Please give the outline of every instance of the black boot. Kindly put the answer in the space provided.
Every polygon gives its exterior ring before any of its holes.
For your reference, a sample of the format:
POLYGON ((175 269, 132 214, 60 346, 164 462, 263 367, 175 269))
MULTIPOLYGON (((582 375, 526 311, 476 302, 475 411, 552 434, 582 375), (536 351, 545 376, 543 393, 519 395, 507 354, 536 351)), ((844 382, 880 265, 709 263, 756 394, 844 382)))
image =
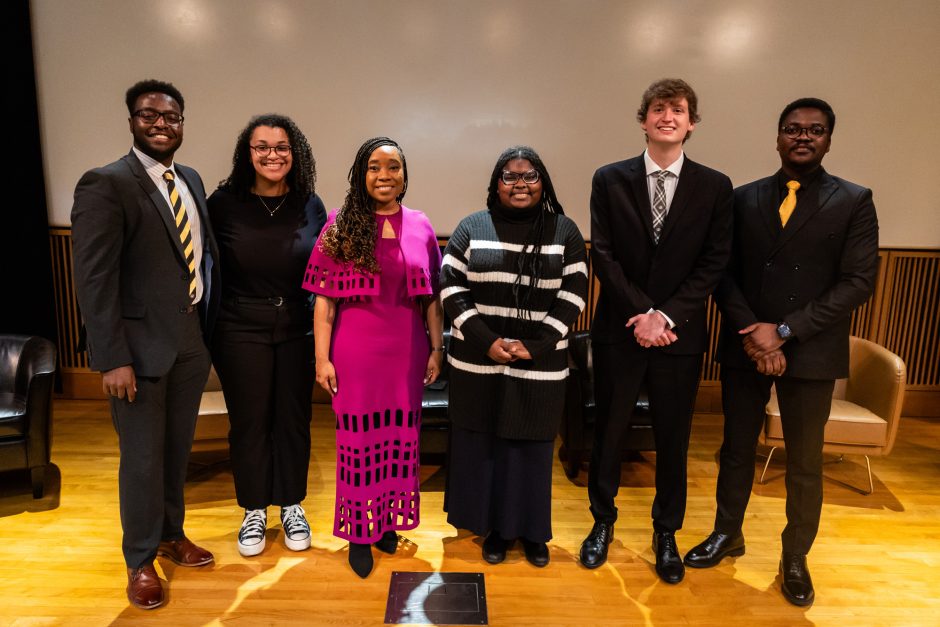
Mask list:
POLYGON ((362 544, 350 542, 349 547, 348 561, 351 567, 356 574, 362 578, 366 578, 371 573, 374 564, 371 549, 371 544, 362 544))
POLYGON ((376 548, 385 553, 394 555, 396 553, 398 545, 398 534, 394 531, 386 531, 383 535, 381 539, 373 544, 376 548))

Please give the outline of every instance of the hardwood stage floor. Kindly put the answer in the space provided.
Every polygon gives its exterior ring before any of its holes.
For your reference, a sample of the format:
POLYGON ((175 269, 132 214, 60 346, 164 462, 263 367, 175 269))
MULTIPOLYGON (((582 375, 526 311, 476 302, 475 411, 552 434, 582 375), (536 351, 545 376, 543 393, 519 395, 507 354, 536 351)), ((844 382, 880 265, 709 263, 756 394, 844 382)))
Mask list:
MULTIPOLYGON (((158 558, 158 569, 169 582, 168 605, 151 613, 137 610, 126 602, 117 495, 117 444, 105 403, 93 401, 56 401, 53 458, 44 499, 33 501, 25 475, 0 474, 0 625, 82 625, 133 624, 194 625, 243 624, 382 625, 391 571, 484 572, 491 625, 587 626, 598 625, 835 625, 940 626, 940 421, 904 418, 895 449, 888 458, 874 458, 875 493, 865 497, 827 480, 821 529, 809 562, 817 593, 816 605, 804 611, 783 600, 776 577, 784 515, 783 479, 755 486, 745 525, 747 554, 709 570, 689 570, 679 586, 662 584, 653 573, 651 546, 652 455, 624 464, 618 506, 621 512, 607 565, 590 572, 576 563, 580 542, 591 526, 586 493, 586 470, 570 482, 555 458, 551 565, 541 570, 528 564, 517 547, 502 565, 490 566, 480 558, 480 539, 447 525, 442 508, 444 476, 435 466, 423 468, 422 523, 394 557, 376 552, 376 568, 368 580, 360 580, 347 565, 346 543, 331 536, 335 440, 328 406, 316 404, 308 497, 304 504, 313 529, 313 547, 298 554, 284 548, 277 507, 269 510, 268 549, 250 560, 238 555, 234 537, 242 515, 235 501, 230 468, 225 463, 197 472, 187 486, 187 535, 216 554, 215 566, 188 570, 158 558)), ((680 550, 687 551, 712 529, 721 416, 698 415, 694 422, 689 468, 689 499, 685 527, 678 535, 680 550)), ((827 467, 827 474, 861 485, 866 481, 863 457, 827 467)), ((210 451, 197 456, 203 462, 220 456, 210 451)), ((770 471, 779 476, 783 466, 774 462, 770 471)))

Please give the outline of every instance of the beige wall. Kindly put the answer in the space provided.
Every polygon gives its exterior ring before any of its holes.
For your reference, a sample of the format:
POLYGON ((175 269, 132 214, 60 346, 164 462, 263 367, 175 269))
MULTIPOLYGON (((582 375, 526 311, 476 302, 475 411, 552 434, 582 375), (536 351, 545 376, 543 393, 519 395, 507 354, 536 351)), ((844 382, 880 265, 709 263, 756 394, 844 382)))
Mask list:
POLYGON ((940 212, 933 187, 940 175, 937 145, 940 138, 940 3, 935 0, 647 1, 585 0, 425 1, 172 0, 32 0, 34 42, 51 225, 68 225, 73 185, 85 169, 112 161, 130 148, 122 92, 139 78, 153 77, 174 82, 186 97, 186 137, 178 159, 199 169, 210 191, 228 172, 235 136, 252 114, 275 111, 293 116, 310 139, 318 160, 319 192, 329 208, 342 203, 348 169, 361 140, 382 133, 398 139, 406 149, 411 182, 406 204, 426 211, 440 233, 449 233, 463 215, 482 208, 489 173, 500 150, 513 143, 531 143, 546 160, 563 204, 588 236, 590 177, 597 166, 641 153, 644 144, 633 115, 645 85, 662 76, 682 76, 698 90, 703 119, 686 147, 689 157, 728 173, 736 185, 772 173, 779 165, 774 148, 776 118, 783 104, 809 94, 829 100, 839 117, 831 151, 824 163, 830 172, 872 187, 881 220, 882 246, 940 247, 940 212))

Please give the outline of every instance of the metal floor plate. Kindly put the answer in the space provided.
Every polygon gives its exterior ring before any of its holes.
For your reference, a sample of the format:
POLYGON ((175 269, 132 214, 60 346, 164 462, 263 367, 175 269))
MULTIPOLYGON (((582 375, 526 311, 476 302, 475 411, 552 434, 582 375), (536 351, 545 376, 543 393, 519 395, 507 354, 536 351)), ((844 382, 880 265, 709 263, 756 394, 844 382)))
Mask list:
POLYGON ((484 578, 482 573, 455 573, 409 572, 393 571, 391 578, 384 624, 453 625, 488 625, 488 620, 484 578))

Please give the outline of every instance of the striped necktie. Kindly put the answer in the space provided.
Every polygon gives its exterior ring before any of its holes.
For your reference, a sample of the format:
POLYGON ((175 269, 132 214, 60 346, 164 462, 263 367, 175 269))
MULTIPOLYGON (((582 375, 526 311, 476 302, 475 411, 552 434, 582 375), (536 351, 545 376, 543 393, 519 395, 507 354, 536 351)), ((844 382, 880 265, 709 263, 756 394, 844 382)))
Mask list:
POLYGON ((793 180, 789 180, 786 185, 788 189, 788 193, 779 208, 779 213, 782 226, 785 227, 795 208, 797 203, 796 191, 800 188, 800 182, 793 180))
POLYGON ((196 290, 196 269, 194 247, 187 211, 174 181, 174 173, 168 169, 163 175, 167 185, 169 197, 179 236, 184 251, 184 255, 189 271, 189 294, 191 303, 195 300, 196 290))
POLYGON ((652 221, 654 237, 654 241, 658 243, 667 212, 666 201, 666 195, 664 183, 669 174, 667 170, 661 170, 656 173, 657 177, 657 182, 654 194, 652 209, 652 221))

